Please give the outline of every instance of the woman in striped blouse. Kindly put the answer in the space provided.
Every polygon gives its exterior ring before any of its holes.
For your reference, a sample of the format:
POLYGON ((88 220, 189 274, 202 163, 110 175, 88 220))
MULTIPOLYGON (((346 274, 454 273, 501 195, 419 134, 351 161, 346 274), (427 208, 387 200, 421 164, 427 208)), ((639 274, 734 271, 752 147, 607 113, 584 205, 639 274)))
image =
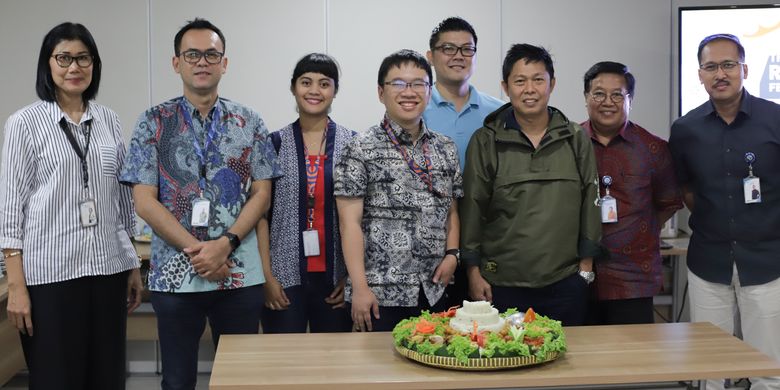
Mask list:
POLYGON ((118 184, 118 174, 125 154, 119 121, 113 111, 91 100, 97 95, 101 71, 101 60, 91 33, 81 24, 64 23, 55 27, 44 37, 38 61, 36 91, 41 100, 21 109, 9 117, 6 123, 0 170, 0 243, 8 275, 8 317, 19 331, 30 376, 30 389, 124 389, 126 315, 139 305, 142 288, 136 254, 130 241, 135 225, 130 189, 118 184))

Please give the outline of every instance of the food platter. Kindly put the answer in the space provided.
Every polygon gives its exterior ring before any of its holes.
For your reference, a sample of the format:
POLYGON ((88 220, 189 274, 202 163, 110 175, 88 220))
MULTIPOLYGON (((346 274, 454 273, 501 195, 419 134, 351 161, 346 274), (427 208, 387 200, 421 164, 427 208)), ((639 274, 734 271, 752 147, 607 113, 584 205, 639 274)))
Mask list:
POLYGON ((401 346, 396 346, 396 350, 403 356, 411 360, 430 366, 448 369, 468 371, 485 371, 509 369, 535 365, 545 363, 557 359, 561 354, 557 352, 548 352, 546 359, 540 360, 534 356, 524 357, 518 357, 470 358, 464 363, 453 357, 430 355, 425 355, 401 346))
POLYGON ((471 302, 464 301, 464 308, 455 307, 443 312, 433 313, 424 310, 419 316, 401 320, 392 331, 396 352, 411 360, 434 367, 457 370, 479 371, 509 369, 540 364, 556 360, 566 352, 566 342, 564 333, 560 322, 535 313, 530 308, 523 314, 512 308, 501 314, 486 301, 471 302))

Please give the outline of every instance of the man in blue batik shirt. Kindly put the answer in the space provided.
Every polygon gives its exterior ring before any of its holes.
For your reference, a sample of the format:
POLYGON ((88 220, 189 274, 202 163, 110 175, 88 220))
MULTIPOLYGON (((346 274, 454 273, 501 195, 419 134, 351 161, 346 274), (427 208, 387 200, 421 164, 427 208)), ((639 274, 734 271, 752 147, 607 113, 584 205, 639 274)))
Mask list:
POLYGON ((141 115, 134 131, 120 181, 133 186, 133 195, 137 212, 153 229, 151 265, 148 282, 153 306, 157 317, 163 368, 162 389, 192 389, 196 386, 198 345, 208 319, 215 346, 221 334, 258 333, 260 309, 263 304, 263 276, 254 227, 269 205, 271 179, 282 175, 265 126, 257 112, 218 96, 217 87, 227 66, 224 37, 219 29, 206 20, 196 19, 183 27, 175 37, 172 65, 183 81, 184 95, 151 108, 141 115))

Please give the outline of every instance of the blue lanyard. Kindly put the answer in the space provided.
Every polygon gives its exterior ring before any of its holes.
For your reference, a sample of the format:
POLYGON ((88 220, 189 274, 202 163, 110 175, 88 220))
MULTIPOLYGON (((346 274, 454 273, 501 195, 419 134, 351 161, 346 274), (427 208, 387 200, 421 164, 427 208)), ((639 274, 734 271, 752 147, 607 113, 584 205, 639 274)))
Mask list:
POLYGON ((210 125, 207 130, 204 142, 204 146, 201 148, 196 136, 192 118, 188 108, 184 104, 184 98, 179 103, 179 104, 186 125, 189 129, 193 139, 193 145, 196 154, 199 158, 200 162, 200 176, 198 182, 200 192, 200 196, 202 196, 206 186, 207 158, 209 148, 213 141, 217 136, 217 123, 220 117, 220 111, 218 105, 213 111, 210 125))

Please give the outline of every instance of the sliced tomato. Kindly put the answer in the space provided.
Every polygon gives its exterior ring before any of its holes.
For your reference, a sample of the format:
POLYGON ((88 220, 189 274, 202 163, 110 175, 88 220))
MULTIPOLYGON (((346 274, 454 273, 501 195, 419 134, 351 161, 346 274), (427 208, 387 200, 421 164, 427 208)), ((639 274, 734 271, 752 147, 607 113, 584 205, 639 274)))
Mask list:
POLYGON ((423 319, 420 319, 418 323, 416 324, 415 329, 416 333, 425 334, 430 334, 434 333, 436 328, 436 324, 427 320, 423 319))
POLYGON ((540 336, 536 337, 532 337, 524 336, 523 343, 531 346, 538 347, 542 346, 544 343, 544 337, 540 336))
POLYGON ((529 323, 534 321, 536 317, 536 315, 533 309, 532 308, 528 308, 523 319, 524 324, 525 323, 529 323))

